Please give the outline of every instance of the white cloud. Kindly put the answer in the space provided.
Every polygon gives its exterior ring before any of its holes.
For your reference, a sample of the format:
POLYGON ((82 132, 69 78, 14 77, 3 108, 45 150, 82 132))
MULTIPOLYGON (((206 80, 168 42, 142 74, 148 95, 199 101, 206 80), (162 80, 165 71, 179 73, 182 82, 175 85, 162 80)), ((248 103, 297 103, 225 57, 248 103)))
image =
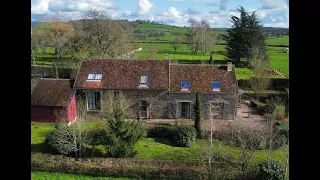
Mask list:
POLYGON ((38 0, 34 2, 31 7, 31 13, 34 14, 45 14, 49 12, 49 9, 48 8, 50 0, 38 0))
MULTIPOLYGON (((285 4, 283 0, 260 0, 260 1, 262 4, 262 9, 274 9, 283 8, 285 4)), ((288 5, 288 0, 286 0, 287 2, 288 5)))
POLYGON ((138 9, 137 13, 140 15, 143 15, 149 12, 149 11, 154 5, 148 0, 139 0, 138 3, 138 9))
POLYGON ((119 9, 114 4, 108 1, 102 0, 51 0, 49 4, 49 10, 52 11, 58 11, 69 12, 78 11, 82 12, 87 11, 90 9, 104 10, 108 9, 115 10, 119 9))
POLYGON ((184 26, 188 25, 188 23, 189 15, 182 13, 184 12, 178 11, 175 7, 171 7, 167 9, 167 10, 162 13, 156 14, 158 15, 154 17, 155 22, 156 21, 166 23, 171 25, 180 26, 184 26))
POLYGON ((183 14, 181 12, 177 11, 178 10, 174 7, 170 7, 168 10, 163 13, 164 16, 169 17, 173 17, 177 18, 181 16, 183 14))
POLYGON ((133 13, 129 10, 128 10, 127 11, 126 10, 124 14, 125 16, 129 16, 133 13))

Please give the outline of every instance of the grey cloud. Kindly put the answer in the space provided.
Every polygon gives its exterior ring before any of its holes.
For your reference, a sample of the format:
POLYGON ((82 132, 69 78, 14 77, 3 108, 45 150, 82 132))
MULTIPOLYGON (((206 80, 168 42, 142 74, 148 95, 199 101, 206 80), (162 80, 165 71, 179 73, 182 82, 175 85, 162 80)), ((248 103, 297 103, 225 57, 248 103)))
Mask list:
POLYGON ((186 12, 188 14, 201 14, 201 12, 192 8, 188 8, 186 12))

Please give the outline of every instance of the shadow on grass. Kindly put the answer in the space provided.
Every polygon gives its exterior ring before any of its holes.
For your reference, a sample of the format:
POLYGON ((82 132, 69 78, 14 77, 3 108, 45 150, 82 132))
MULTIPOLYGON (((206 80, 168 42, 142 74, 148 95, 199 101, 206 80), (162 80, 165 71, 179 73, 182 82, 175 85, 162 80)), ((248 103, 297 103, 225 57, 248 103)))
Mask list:
MULTIPOLYGON (((35 57, 37 62, 37 59, 39 61, 43 61, 52 62, 53 60, 58 62, 62 61, 58 58, 54 57, 35 57)), ((71 57, 63 57, 63 61, 73 61, 71 57)))
MULTIPOLYGON (((38 153, 45 153, 45 147, 44 143, 40 143, 38 144, 31 144, 31 152, 38 153)), ((52 153, 47 153, 50 154, 52 153)))
MULTIPOLYGON (((49 147, 46 147, 44 143, 41 143, 37 144, 31 144, 31 152, 34 153, 54 154, 59 154, 58 152, 54 152, 54 150, 49 147)), ((82 157, 85 158, 91 158, 92 156, 92 148, 88 147, 85 147, 82 152, 82 157)), ((95 147, 94 156, 95 157, 106 157, 105 153, 100 149, 96 148, 95 147)), ((73 157, 74 157, 74 154, 70 153, 70 154, 66 156, 73 157)))
POLYGON ((171 139, 167 138, 154 138, 154 141, 158 143, 165 144, 170 146, 177 147, 173 142, 171 139))

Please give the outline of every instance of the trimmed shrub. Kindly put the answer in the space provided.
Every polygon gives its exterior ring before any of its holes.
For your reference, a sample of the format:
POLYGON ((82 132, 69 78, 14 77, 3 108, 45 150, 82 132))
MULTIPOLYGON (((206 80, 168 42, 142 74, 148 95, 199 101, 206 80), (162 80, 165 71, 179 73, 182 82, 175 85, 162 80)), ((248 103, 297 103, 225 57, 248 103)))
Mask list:
POLYGON ((289 122, 287 121, 279 121, 281 122, 276 122, 275 125, 276 129, 280 132, 281 135, 284 135, 288 140, 289 136, 289 122))
POLYGON ((170 124, 159 124, 157 125, 153 128, 148 131, 148 136, 150 137, 167 138, 172 138, 173 131, 175 130, 175 126, 174 126, 170 124))
POLYGON ((72 173, 84 175, 110 177, 122 177, 138 179, 191 179, 206 179, 207 165, 203 163, 186 162, 167 160, 142 160, 127 158, 80 158, 77 160, 73 158, 64 157, 60 155, 53 155, 38 153, 31 153, 31 171, 46 171, 59 172, 72 173))
POLYGON ((186 126, 182 125, 184 126, 180 126, 174 131, 173 136, 173 140, 174 144, 175 144, 180 147, 190 147, 194 145, 195 139, 197 135, 195 128, 190 126, 186 126))
POLYGON ((270 160, 271 161, 266 160, 260 163, 259 164, 259 170, 261 174, 262 178, 262 179, 267 180, 282 180, 285 172, 285 170, 283 166, 280 161, 270 160))

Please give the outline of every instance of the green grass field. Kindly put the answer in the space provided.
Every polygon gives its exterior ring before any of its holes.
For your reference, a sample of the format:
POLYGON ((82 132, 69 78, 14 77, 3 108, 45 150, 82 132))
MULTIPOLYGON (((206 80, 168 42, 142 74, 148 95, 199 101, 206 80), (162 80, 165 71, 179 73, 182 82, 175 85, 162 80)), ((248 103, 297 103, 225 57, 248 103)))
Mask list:
MULTIPOLYGON (((203 152, 206 151, 209 146, 209 140, 196 140, 194 146, 185 148, 179 147, 174 146, 171 140, 166 139, 162 138, 144 138, 135 145, 135 149, 138 153, 133 157, 136 159, 143 159, 166 160, 179 160, 189 162, 200 162, 204 160, 203 152)), ((83 180, 92 179, 99 180, 116 179, 114 178, 94 177, 81 175, 64 173, 58 172, 46 172, 32 171, 31 174, 33 180, 54 179, 54 180, 75 179, 83 180)), ((31 145, 36 144, 43 143, 47 134, 54 129, 54 125, 50 124, 40 123, 32 123, 31 128, 31 145)), ((240 148, 233 146, 214 140, 214 144, 213 149, 215 151, 219 148, 224 152, 234 158, 239 158, 240 148)), ((287 147, 285 146, 281 148, 271 152, 271 158, 275 160, 283 161, 284 163, 287 154, 285 148, 287 147)), ((263 160, 267 160, 268 150, 259 150, 254 153, 254 162, 255 164, 263 160)), ((97 126, 102 123, 89 123, 89 127, 92 128, 97 126)), ((103 147, 98 145, 97 152, 102 151, 103 147)), ((115 178, 118 179, 129 179, 127 178, 115 178)))
POLYGON ((266 40, 266 43, 269 45, 284 45, 289 46, 289 36, 282 36, 281 38, 277 37, 273 37, 266 40))
POLYGON ((130 178, 114 178, 100 177, 88 176, 72 174, 67 173, 55 172, 37 171, 32 171, 31 174, 31 179, 34 180, 130 180, 130 178))
POLYGON ((288 76, 289 74, 289 53, 284 53, 283 50, 285 48, 281 47, 268 47, 267 50, 268 50, 269 58, 269 67, 275 69, 281 73, 282 73, 288 76))
MULTIPOLYGON (((187 161, 200 162, 203 157, 201 154, 209 147, 209 140, 196 140, 194 147, 185 148, 179 147, 175 147, 172 142, 167 139, 159 138, 145 138, 137 143, 135 147, 138 153, 135 157, 137 159, 146 159, 169 160, 178 160, 187 161)), ((235 158, 239 158, 240 148, 222 143, 218 141, 214 141, 214 152, 220 146, 224 152, 229 154, 235 158)), ((286 157, 285 147, 277 150, 272 151, 271 158, 277 160, 284 161, 286 157)), ((254 153, 255 158, 255 162, 259 162, 259 161, 267 159, 268 150, 259 150, 254 153)))
MULTIPOLYGON (((194 147, 185 148, 179 147, 174 146, 170 140, 161 138, 144 138, 137 143, 135 147, 137 153, 134 158, 139 159, 144 159, 167 160, 173 160, 194 161, 199 162, 201 159, 201 152, 208 146, 209 140, 196 140, 194 147)), ((36 144, 43 143, 45 139, 47 134, 54 129, 54 125, 50 124, 40 123, 32 123, 31 128, 31 144, 36 144)), ((214 147, 215 149, 219 146, 227 153, 231 155, 235 158, 238 158, 239 154, 240 148, 215 141, 214 142, 214 147)), ((286 153, 284 148, 272 151, 272 159, 282 160, 281 161, 285 159, 286 153)), ((255 158, 256 162, 266 159, 267 155, 267 150, 260 150, 255 152, 255 158)), ((97 127, 101 123, 89 123, 89 128, 97 127)), ((103 151, 101 146, 97 148, 97 151, 103 151)))
POLYGON ((159 24, 147 23, 144 23, 140 24, 135 28, 136 30, 141 29, 141 30, 154 29, 168 30, 170 32, 175 32, 184 33, 188 31, 187 28, 180 27, 176 27, 168 25, 159 24))
MULTIPOLYGON (((197 55, 193 54, 192 49, 186 44, 182 44, 177 50, 177 52, 175 52, 171 44, 161 43, 152 43, 154 44, 146 43, 140 43, 139 45, 142 49, 142 51, 138 54, 137 58, 142 59, 148 59, 149 50, 153 47, 157 48, 157 53, 155 54, 154 59, 162 59, 164 58, 164 54, 167 53, 170 60, 210 60, 210 55, 208 51, 205 55, 203 55, 200 50, 197 55)), ((223 55, 219 54, 214 54, 213 57, 216 60, 224 60, 227 58, 223 55)), ((219 45, 218 47, 218 44, 216 48, 213 49, 218 50, 224 49, 223 48, 223 46, 219 45)))

